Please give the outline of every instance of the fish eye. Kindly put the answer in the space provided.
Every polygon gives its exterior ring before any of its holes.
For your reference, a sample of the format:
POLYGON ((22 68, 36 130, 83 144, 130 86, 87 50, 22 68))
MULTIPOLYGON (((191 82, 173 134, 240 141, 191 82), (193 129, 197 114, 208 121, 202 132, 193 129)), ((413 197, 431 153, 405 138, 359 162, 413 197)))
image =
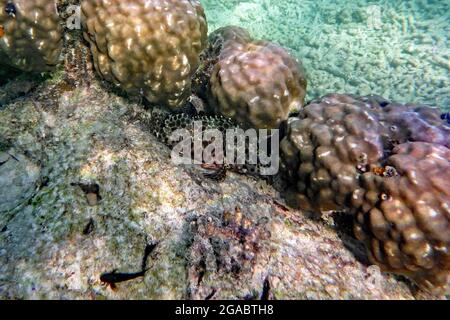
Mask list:
POLYGON ((382 195, 381 193, 381 200, 385 201, 389 199, 389 196, 387 194, 383 193, 382 195))

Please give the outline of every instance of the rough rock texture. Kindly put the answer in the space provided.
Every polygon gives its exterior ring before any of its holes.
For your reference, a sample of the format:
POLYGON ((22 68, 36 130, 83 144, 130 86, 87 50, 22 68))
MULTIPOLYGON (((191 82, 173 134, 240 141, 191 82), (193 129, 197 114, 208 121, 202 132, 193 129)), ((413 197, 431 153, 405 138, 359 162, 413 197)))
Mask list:
POLYGON ((6 150, 4 151, 0 151, 0 214, 6 211, 12 210, 32 197, 37 187, 38 179, 40 175, 40 168, 22 154, 15 154, 13 150, 6 150))
POLYGON ((122 0, 95 0, 82 2, 82 22, 85 33, 85 39, 89 42, 97 71, 103 78, 116 84, 131 94, 142 94, 151 102, 156 104, 161 103, 175 109, 185 102, 190 95, 191 85, 191 78, 199 64, 199 55, 206 45, 207 37, 207 25, 203 10, 199 2, 194 0, 182 0, 178 1, 156 0, 147 1, 141 0, 126 1, 122 0))
POLYGON ((263 41, 249 41, 248 34, 242 29, 234 27, 221 28, 213 34, 210 40, 215 48, 218 43, 222 43, 218 61, 213 70, 210 82, 210 103, 215 112, 231 118, 247 127, 266 128, 277 128, 282 121, 286 120, 290 111, 298 110, 303 106, 306 93, 307 81, 302 65, 289 54, 286 50, 275 44, 263 41))
POLYGON ((427 287, 435 286, 437 290, 449 290, 450 268, 448 254, 450 246, 450 201, 448 185, 450 178, 450 162, 448 144, 450 140, 450 126, 441 118, 439 109, 424 106, 400 105, 375 96, 361 98, 336 94, 331 94, 308 105, 297 116, 290 119, 287 125, 287 134, 281 143, 282 166, 293 188, 288 194, 289 201, 305 209, 322 211, 349 209, 357 214, 355 229, 357 237, 365 240, 371 252, 371 260, 389 271, 408 275, 427 287))
MULTIPOLYGON (((17 184, 34 192, 30 199, 16 197, 18 205, 0 213, 0 298, 154 299, 161 298, 219 299, 224 298, 259 298, 263 295, 279 299, 395 299, 434 298, 404 281, 380 272, 378 268, 358 261, 364 257, 362 247, 335 221, 318 221, 307 218, 301 211, 285 208, 277 192, 264 182, 232 173, 221 183, 205 179, 197 167, 181 167, 172 165, 168 149, 132 118, 142 107, 107 91, 93 76, 92 68, 83 64, 83 48, 75 44, 74 54, 68 55, 64 74, 57 73, 26 96, 13 101, 0 110, 0 137, 5 150, 14 150, 14 155, 24 155, 32 165, 28 168, 40 168, 39 180, 17 184), (99 274, 116 269, 123 272, 139 271, 147 242, 159 242, 147 261, 149 270, 144 277, 119 284, 116 292, 99 282, 99 274)), ((21 163, 14 168, 16 176, 23 175, 25 165, 21 163)), ((14 164, 11 159, 1 166, 14 164)), ((0 168, 2 177, 7 173, 0 168)))
POLYGON ((16 0, 12 1, 6 0, 0 0, 0 26, 3 30, 0 34, 0 64, 7 64, 11 67, 20 69, 25 71, 40 72, 51 70, 57 64, 62 48, 62 31, 61 22, 56 9, 56 0, 16 0))

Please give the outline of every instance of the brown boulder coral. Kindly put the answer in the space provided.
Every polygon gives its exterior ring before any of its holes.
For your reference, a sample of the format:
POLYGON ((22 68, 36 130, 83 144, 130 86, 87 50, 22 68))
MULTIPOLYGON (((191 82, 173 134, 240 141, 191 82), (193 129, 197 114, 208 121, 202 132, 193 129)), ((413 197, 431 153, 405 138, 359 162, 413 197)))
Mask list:
MULTIPOLYGON (((214 69, 219 59, 220 54, 225 44, 231 41, 238 41, 244 43, 250 42, 252 39, 248 31, 238 26, 226 26, 216 30, 209 35, 207 48, 203 51, 200 58, 201 60, 201 64, 193 78, 193 92, 198 96, 204 100, 208 100, 208 95, 210 88, 210 80, 214 69)), ((209 111, 214 112, 214 109, 209 111)))
POLYGON ((421 142, 413 142, 400 145, 393 150, 393 155, 388 158, 387 164, 395 169, 397 174, 391 177, 380 176, 372 172, 364 174, 362 178, 362 187, 355 191, 352 198, 353 210, 357 212, 354 229, 358 239, 364 241, 369 250, 369 257, 372 262, 381 266, 384 270, 409 276, 425 288, 441 291, 448 290, 450 281, 450 149, 439 145, 421 142))
POLYGON ((210 82, 210 105, 215 112, 234 119, 246 127, 267 128, 277 128, 282 121, 286 120, 290 111, 299 109, 303 106, 306 93, 307 82, 302 65, 291 56, 287 51, 275 44, 263 41, 252 41, 245 30, 234 27, 226 27, 214 33, 210 39, 213 45, 221 49, 218 61, 213 70, 210 82))
POLYGON ((203 9, 198 1, 190 0, 171 1, 163 0, 91 0, 82 2, 82 22, 85 38, 90 44, 96 69, 103 78, 118 85, 130 94, 142 94, 152 103, 160 103, 172 108, 176 108, 183 104, 190 95, 191 87, 191 78, 199 64, 199 55, 206 45, 207 39, 207 24, 203 9))
POLYGON ((230 41, 242 43, 248 43, 252 41, 252 38, 250 34, 246 29, 236 26, 227 26, 218 29, 211 33, 208 38, 209 43, 214 49, 218 56, 225 45, 230 41))
POLYGON ((0 0, 0 25, 2 28, 2 35, 0 38, 0 53, 1 63, 5 63, 14 68, 30 72, 42 72, 51 70, 57 64, 62 48, 62 30, 55 0, 36 0, 32 1, 28 0, 0 0))
POLYGON ((439 109, 425 106, 400 105, 375 96, 363 97, 331 94, 308 105, 297 116, 289 119, 285 138, 281 142, 282 169, 294 190, 288 193, 289 200, 304 208, 324 211, 350 209, 355 215, 355 234, 360 240, 364 240, 369 249, 371 261, 381 266, 384 270, 406 275, 427 288, 448 289, 450 266, 449 252, 450 238, 450 154, 449 147, 450 127, 441 119, 439 109))
POLYGON ((359 186, 359 177, 370 165, 377 166, 384 153, 385 128, 380 122, 374 111, 382 108, 348 96, 340 95, 329 95, 318 101, 313 102, 304 108, 297 117, 290 118, 286 137, 281 142, 281 150, 282 166, 285 170, 290 181, 295 184, 295 200, 299 206, 309 209, 330 210, 338 210, 344 207, 349 200, 353 191, 359 186))

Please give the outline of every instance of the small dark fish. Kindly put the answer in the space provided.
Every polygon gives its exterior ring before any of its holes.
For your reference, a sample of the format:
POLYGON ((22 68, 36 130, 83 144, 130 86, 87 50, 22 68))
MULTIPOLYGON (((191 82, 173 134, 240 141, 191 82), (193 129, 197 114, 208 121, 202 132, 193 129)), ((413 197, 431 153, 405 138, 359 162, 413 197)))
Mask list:
POLYGON ((100 279, 101 282, 106 283, 113 289, 115 289, 117 283, 123 282, 135 279, 139 277, 143 277, 148 269, 139 272, 133 273, 118 273, 116 269, 111 272, 109 272, 101 274, 100 279))
POLYGON ((203 176, 207 178, 215 181, 220 182, 224 181, 227 175, 227 171, 226 167, 222 165, 212 164, 202 164, 201 167, 203 172, 203 176))
POLYGON ((261 300, 270 300, 270 295, 271 287, 270 282, 268 277, 267 276, 263 284, 263 290, 261 296, 261 300))
POLYGON ((100 281, 109 285, 113 290, 116 289, 116 284, 118 283, 127 281, 135 279, 139 277, 143 277, 148 270, 147 265, 147 260, 148 256, 152 253, 158 244, 158 242, 153 242, 145 246, 144 255, 142 263, 142 271, 133 273, 118 273, 116 269, 111 272, 106 272, 100 275, 100 281))
POLYGON ((85 193, 87 200, 87 201, 90 206, 94 206, 98 204, 98 202, 102 200, 102 198, 100 195, 100 186, 97 184, 89 184, 75 183, 71 183, 71 186, 76 186, 81 188, 81 190, 85 193))
POLYGON ((97 183, 89 184, 75 183, 71 183, 71 186, 77 186, 81 188, 83 192, 87 194, 92 193, 99 195, 100 191, 100 187, 97 183))
POLYGON ((15 18, 17 13, 17 11, 16 7, 13 2, 8 2, 5 7, 5 13, 6 13, 11 17, 15 18))
POLYGON ((95 224, 93 219, 91 218, 90 218, 88 223, 87 224, 84 228, 82 233, 84 234, 82 235, 89 235, 94 230, 95 224))
POLYGON ((450 125, 450 113, 445 113, 441 115, 441 119, 444 120, 446 120, 448 125, 449 123, 450 125))
POLYGON ((142 270, 146 270, 147 268, 147 259, 148 257, 154 250, 159 243, 160 242, 153 242, 148 244, 147 244, 144 251, 144 254, 142 262, 142 270))
POLYGON ((211 293, 206 297, 205 296, 205 300, 211 300, 217 292, 216 288, 215 290, 214 288, 211 293))

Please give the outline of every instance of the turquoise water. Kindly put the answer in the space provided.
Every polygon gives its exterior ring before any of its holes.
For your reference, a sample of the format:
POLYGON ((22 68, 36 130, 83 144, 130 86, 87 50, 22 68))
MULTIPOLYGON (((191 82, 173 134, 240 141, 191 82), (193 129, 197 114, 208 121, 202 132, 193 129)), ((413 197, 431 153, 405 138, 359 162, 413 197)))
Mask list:
POLYGON ((332 92, 359 94, 377 94, 402 103, 412 102, 436 105, 449 111, 450 84, 449 80, 450 54, 448 39, 450 32, 450 0, 416 0, 402 1, 396 0, 380 1, 358 0, 351 1, 335 0, 254 0, 248 1, 226 0, 201 0, 206 12, 210 32, 221 26, 230 25, 238 25, 248 29, 255 38, 270 40, 288 48, 304 65, 307 70, 309 82, 308 99, 332 92))

